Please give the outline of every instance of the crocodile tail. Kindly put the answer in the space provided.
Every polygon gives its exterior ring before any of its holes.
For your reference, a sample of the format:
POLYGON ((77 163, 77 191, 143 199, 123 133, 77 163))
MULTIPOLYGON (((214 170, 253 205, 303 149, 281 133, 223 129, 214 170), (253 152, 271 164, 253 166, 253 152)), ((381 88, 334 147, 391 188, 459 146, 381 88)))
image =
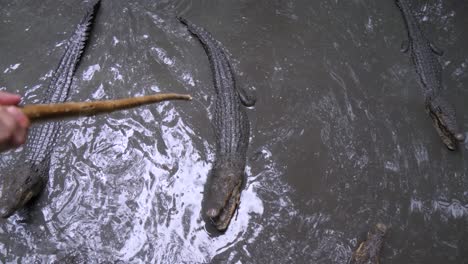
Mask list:
POLYGON ((69 39, 66 46, 64 55, 62 57, 54 73, 54 75, 42 101, 42 103, 48 103, 53 102, 55 103, 64 101, 68 93, 68 87, 70 80, 74 73, 85 47, 95 14, 97 11, 99 6, 100 0, 99 0, 89 8, 84 16, 69 39), (62 82, 68 83, 66 85, 62 82))
POLYGON ((403 9, 403 8, 407 7, 407 3, 401 0, 395 0, 396 5, 400 8, 403 9))
POLYGON ((182 24, 186 26, 189 31, 193 34, 199 37, 200 37, 200 31, 199 27, 198 27, 190 21, 185 18, 181 16, 177 16, 177 18, 182 24))
POLYGON ((97 0, 93 5, 89 7, 85 15, 79 24, 82 25, 90 24, 94 18, 97 11, 99 9, 101 0, 97 0))
MULTIPOLYGON (((227 58, 228 57, 223 49, 222 45, 218 41, 213 38, 211 34, 202 27, 198 26, 181 16, 177 16, 178 20, 187 27, 187 28, 202 44, 209 57, 212 70, 213 72, 217 71, 215 69, 213 57, 217 57, 217 60, 223 60, 229 69, 230 72, 233 73, 232 67, 227 58)), ((256 101, 256 96, 244 90, 243 88, 236 86, 236 90, 238 95, 241 102, 244 106, 251 107, 255 105, 256 101)), ((233 75, 233 81, 235 82, 233 75)))
POLYGON ((79 49, 80 53, 83 52, 84 46, 85 48, 85 43, 87 40, 90 32, 97 12, 100 6, 101 0, 97 0, 91 7, 89 7, 84 16, 78 25, 76 30, 75 31, 74 35, 71 40, 77 42, 79 45, 79 49))
POLYGON ((406 0, 396 0, 395 2, 398 7, 403 13, 405 17, 409 14, 411 14, 411 8, 409 4, 406 0))
POLYGON ((202 43, 206 45, 210 43, 216 44, 217 42, 218 41, 214 40, 210 33, 208 32, 203 28, 199 26, 198 26, 185 18, 180 16, 176 17, 180 22, 186 26, 188 30, 198 38, 202 43))
POLYGON ((66 46, 66 50, 61 62, 60 61, 59 68, 62 63, 66 63, 70 60, 70 56, 73 56, 72 61, 78 62, 83 51, 86 45, 87 40, 93 24, 95 16, 99 8, 100 4, 100 0, 97 0, 93 5, 88 8, 85 14, 81 20, 76 27, 76 28, 72 35, 69 39, 66 46))
POLYGON ((86 46, 87 41, 92 28, 93 23, 97 12, 100 6, 100 0, 97 0, 93 5, 89 7, 86 13, 77 26, 72 36, 69 40, 67 49, 71 49, 71 52, 74 56, 73 61, 74 59, 74 66, 73 73, 75 69, 81 58, 81 54, 82 54, 86 46))
POLYGON ((201 43, 207 53, 209 58, 210 58, 211 63, 210 63, 213 68, 214 61, 211 60, 214 56, 218 56, 221 51, 221 48, 218 43, 211 35, 211 34, 201 27, 196 25, 188 20, 178 15, 177 19, 183 24, 187 27, 188 31, 192 33, 201 43))
POLYGON ((187 26, 189 26, 189 24, 191 24, 188 20, 181 16, 177 16, 177 19, 183 24, 187 26))

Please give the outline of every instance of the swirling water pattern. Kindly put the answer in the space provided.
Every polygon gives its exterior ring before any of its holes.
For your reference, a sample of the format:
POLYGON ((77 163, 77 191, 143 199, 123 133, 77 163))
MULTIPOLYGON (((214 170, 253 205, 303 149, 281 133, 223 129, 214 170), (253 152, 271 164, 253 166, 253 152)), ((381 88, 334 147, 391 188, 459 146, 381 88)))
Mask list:
MULTIPOLYGON (((64 121, 63 130, 54 153, 47 189, 34 205, 0 224, 0 261, 17 263, 62 263, 66 260, 79 263, 284 263, 346 263, 356 245, 359 234, 377 221, 382 221, 392 226, 384 246, 382 263, 463 263, 466 259, 468 206, 467 143, 457 152, 448 152, 440 142, 423 109, 421 96, 409 58, 399 52, 400 43, 406 35, 399 12, 392 1, 379 2, 364 0, 342 1, 209 1, 169 0, 103 1, 91 42, 78 68, 70 100, 106 99, 168 91, 190 93, 196 98, 192 103, 172 102, 95 117, 64 121), (201 206, 205 182, 213 160, 214 139, 210 124, 213 88, 207 58, 199 44, 174 17, 181 13, 207 28, 226 48, 238 77, 238 84, 257 90, 258 104, 249 113, 252 135, 248 158, 247 179, 237 215, 225 235, 214 235, 201 217, 201 206)), ((38 102, 62 53, 63 44, 83 10, 82 1, 1 1, 0 89, 24 94, 27 102, 38 102)), ((447 51, 441 59, 448 96, 455 106, 461 124, 467 123, 468 111, 463 99, 467 97, 468 63, 466 24, 467 3, 437 0, 431 3, 415 0, 416 13, 429 37, 447 51)), ((0 166, 8 166, 21 150, 1 154, 0 166)))

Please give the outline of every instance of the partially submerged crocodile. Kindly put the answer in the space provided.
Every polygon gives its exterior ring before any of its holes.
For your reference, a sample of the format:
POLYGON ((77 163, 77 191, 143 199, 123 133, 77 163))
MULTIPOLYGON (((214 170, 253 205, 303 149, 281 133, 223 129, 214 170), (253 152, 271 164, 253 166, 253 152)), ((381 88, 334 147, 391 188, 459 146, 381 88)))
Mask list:
POLYGON ((213 168, 211 174, 211 181, 205 201, 207 205, 206 214, 218 230, 223 231, 227 228, 240 200, 241 185, 245 176, 246 154, 249 141, 249 121, 244 108, 246 106, 253 106, 255 103, 255 98, 247 93, 244 89, 236 86, 232 69, 227 57, 220 44, 204 29, 180 17, 178 19, 187 26, 188 30, 197 37, 202 44, 208 56, 212 72, 216 94, 213 123, 216 137, 216 156, 213 168))
POLYGON ((380 257, 380 252, 383 244, 383 240, 385 235, 387 231, 387 227, 384 224, 378 223, 372 231, 368 232, 366 240, 361 242, 356 250, 353 254, 348 264, 378 264, 380 257))
MULTIPOLYGON (((14 165, 1 175, 4 179, 0 208, 0 214, 2 218, 7 218, 25 205, 40 193, 47 183, 50 164, 50 158, 58 134, 61 126, 59 122, 49 122, 32 127, 29 134, 22 156, 18 159, 14 165)), ((50 103, 64 102, 67 98, 75 70, 79 61, 84 48, 96 13, 100 4, 100 0, 98 0, 87 12, 68 41, 65 52, 55 72, 41 103, 45 104, 50 103)))
POLYGON ((403 52, 410 52, 412 61, 419 76, 421 86, 424 94, 426 110, 429 114, 438 133, 445 145, 451 150, 457 149, 457 141, 464 141, 464 136, 460 131, 457 123, 454 108, 441 96, 442 78, 441 67, 436 55, 440 56, 444 53, 429 41, 424 35, 413 15, 409 4, 407 0, 395 0, 403 15, 408 34, 408 40, 403 42, 402 49, 403 52))

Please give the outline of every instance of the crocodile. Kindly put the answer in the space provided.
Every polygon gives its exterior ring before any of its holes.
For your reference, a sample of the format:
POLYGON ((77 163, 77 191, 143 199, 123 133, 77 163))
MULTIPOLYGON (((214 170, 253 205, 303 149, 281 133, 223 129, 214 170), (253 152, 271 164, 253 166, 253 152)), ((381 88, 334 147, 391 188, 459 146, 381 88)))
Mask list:
POLYGON ((374 229, 367 233, 367 238, 362 242, 361 242, 348 263, 351 264, 379 264, 380 252, 382 248, 384 237, 387 231, 387 226, 379 222, 374 228, 374 229))
POLYGON ((442 81, 442 70, 439 62, 437 56, 442 56, 443 52, 426 38, 423 32, 420 28, 411 10, 410 3, 406 0, 396 0, 397 5, 401 11, 406 25, 408 36, 408 40, 403 42, 401 52, 410 52, 411 59, 419 78, 419 82, 423 92, 426 110, 430 117, 435 128, 443 142, 451 151, 457 149, 458 141, 464 141, 464 136, 460 131, 456 119, 455 111, 452 105, 441 95, 442 81))
MULTIPOLYGON (((30 129, 26 143, 20 156, 14 165, 9 168, 2 176, 4 181, 0 206, 0 217, 7 218, 14 214, 18 209, 22 208, 41 193, 45 186, 49 176, 50 160, 57 136, 60 132, 61 126, 60 122, 47 122, 33 127, 30 129)), ((101 1, 99 0, 89 7, 84 16, 69 39, 64 53, 41 102, 42 104, 64 102, 67 98, 71 85, 75 71, 84 49, 94 20, 95 15, 98 10, 101 1)))
POLYGON ((211 69, 216 94, 213 118, 212 123, 215 131, 216 147, 216 156, 210 176, 210 181, 205 198, 206 206, 205 214, 211 221, 217 230, 222 231, 226 230, 240 201, 241 187, 245 176, 246 154, 249 142, 250 127, 248 118, 244 107, 254 106, 256 100, 254 96, 242 88, 236 85, 233 71, 227 56, 220 43, 207 31, 184 18, 178 17, 179 21, 200 41, 208 57, 211 69))

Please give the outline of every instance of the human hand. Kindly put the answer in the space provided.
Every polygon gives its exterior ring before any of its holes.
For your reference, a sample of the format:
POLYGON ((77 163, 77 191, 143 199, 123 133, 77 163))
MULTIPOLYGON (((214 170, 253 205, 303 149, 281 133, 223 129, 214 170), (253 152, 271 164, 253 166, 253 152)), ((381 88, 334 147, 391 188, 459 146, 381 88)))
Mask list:
POLYGON ((14 147, 17 147, 23 144, 26 140, 27 132, 29 125, 29 120, 16 105, 20 102, 21 98, 17 95, 5 92, 0 92, 0 151, 4 151, 14 147))

